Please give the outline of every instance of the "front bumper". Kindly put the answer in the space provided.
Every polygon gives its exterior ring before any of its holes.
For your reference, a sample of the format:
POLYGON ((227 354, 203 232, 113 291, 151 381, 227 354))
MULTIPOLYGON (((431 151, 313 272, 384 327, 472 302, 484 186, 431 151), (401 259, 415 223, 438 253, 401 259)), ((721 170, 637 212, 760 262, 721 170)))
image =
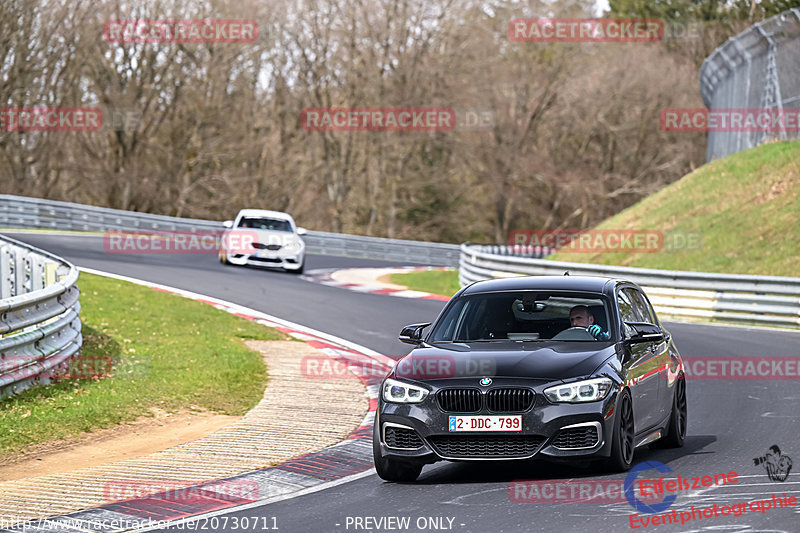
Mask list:
POLYGON ((303 266, 304 258, 304 251, 293 253, 289 253, 278 251, 259 250, 250 254, 243 254, 239 253, 226 255, 228 262, 235 265, 246 265, 268 267, 283 268, 287 270, 297 270, 303 266))
POLYGON ((531 388, 535 393, 532 406, 524 412, 503 412, 489 411, 485 406, 476 412, 445 412, 436 399, 437 392, 443 388, 452 388, 451 384, 435 388, 420 404, 399 404, 386 402, 380 399, 376 422, 381 456, 428 463, 443 460, 467 461, 472 460, 521 460, 543 457, 555 459, 590 459, 610 456, 612 430, 614 426, 617 391, 613 390, 603 401, 569 404, 552 404, 544 397, 543 390, 553 382, 531 386, 520 385, 519 380, 509 383, 497 378, 492 386, 481 392, 485 394, 491 389, 514 387, 531 388), (518 414, 522 416, 522 430, 513 432, 449 432, 449 416, 454 415, 493 415, 518 414))

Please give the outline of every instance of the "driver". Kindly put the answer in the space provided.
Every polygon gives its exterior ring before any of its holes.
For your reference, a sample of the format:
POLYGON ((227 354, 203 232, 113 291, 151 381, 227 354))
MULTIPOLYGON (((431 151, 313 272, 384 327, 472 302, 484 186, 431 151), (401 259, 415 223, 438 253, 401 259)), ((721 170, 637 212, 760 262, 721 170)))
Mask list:
POLYGON ((587 306, 583 305, 577 305, 572 308, 569 315, 571 327, 584 327, 595 339, 603 341, 610 339, 610 335, 602 330, 602 328, 598 325, 594 324, 594 317, 587 306))

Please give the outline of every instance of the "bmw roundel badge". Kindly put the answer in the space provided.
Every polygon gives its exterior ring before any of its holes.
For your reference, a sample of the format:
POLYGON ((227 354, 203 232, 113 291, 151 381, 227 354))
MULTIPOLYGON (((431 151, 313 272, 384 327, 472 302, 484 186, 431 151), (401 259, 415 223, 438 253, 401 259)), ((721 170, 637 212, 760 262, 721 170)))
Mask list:
POLYGON ((487 377, 483 378, 479 382, 481 386, 487 386, 491 385, 492 381, 492 379, 487 377))

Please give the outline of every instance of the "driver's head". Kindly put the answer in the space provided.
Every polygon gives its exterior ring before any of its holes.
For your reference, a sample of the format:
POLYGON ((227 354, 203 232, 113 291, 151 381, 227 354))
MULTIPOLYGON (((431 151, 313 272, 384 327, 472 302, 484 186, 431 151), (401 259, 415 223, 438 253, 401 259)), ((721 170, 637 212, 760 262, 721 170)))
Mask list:
POLYGON ((569 315, 571 327, 587 327, 594 324, 594 318, 586 305, 579 305, 572 308, 569 315))

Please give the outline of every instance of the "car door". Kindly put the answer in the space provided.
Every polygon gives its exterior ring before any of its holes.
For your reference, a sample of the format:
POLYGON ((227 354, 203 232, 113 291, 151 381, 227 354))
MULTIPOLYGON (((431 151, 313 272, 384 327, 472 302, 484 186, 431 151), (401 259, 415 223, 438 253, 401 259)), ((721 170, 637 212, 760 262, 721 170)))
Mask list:
POLYGON ((632 343, 624 339, 630 336, 630 332, 623 322, 649 322, 648 318, 643 314, 642 309, 635 300, 635 290, 631 287, 625 287, 617 290, 617 304, 622 322, 623 339, 624 347, 629 357, 627 365, 627 377, 633 400, 635 431, 638 433, 654 426, 660 419, 659 399, 660 379, 658 372, 658 355, 655 347, 657 343, 650 341, 632 343))
MULTIPOLYGON (((671 410, 672 404, 672 392, 669 387, 668 375, 671 362, 671 356, 669 350, 669 340, 668 333, 664 331, 665 335, 663 340, 654 342, 651 348, 654 352, 657 358, 658 378, 659 399, 657 403, 658 420, 662 420, 668 415, 671 410)), ((632 301, 640 310, 641 314, 645 317, 645 321, 657 326, 663 330, 655 312, 646 295, 639 289, 630 288, 632 301)))

